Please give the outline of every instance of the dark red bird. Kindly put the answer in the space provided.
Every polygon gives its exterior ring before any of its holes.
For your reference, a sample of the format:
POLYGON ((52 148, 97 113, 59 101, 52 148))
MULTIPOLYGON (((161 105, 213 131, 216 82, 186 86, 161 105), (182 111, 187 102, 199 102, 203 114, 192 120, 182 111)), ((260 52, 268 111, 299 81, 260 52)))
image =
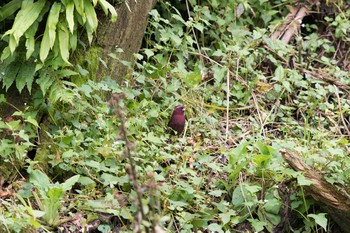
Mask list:
POLYGON ((169 121, 168 126, 169 127, 173 130, 171 133, 174 134, 174 131, 178 133, 176 134, 179 135, 183 132, 185 125, 185 115, 184 110, 185 112, 185 107, 181 105, 177 105, 179 106, 176 106, 169 121))

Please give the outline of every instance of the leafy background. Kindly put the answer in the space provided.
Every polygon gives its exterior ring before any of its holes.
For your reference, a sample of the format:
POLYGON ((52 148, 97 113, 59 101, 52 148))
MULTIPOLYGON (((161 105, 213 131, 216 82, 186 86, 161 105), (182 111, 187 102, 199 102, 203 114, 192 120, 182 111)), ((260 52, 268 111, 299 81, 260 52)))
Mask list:
MULTIPOLYGON (((38 229, 49 231, 73 232, 96 223, 96 232, 120 231, 193 232, 278 232, 280 226, 289 223, 286 232, 336 232, 337 227, 323 210, 303 189, 310 184, 301 173, 293 171, 284 161, 280 152, 281 148, 299 153, 306 163, 322 173, 327 180, 346 192, 349 184, 348 132, 349 110, 348 90, 349 82, 349 46, 350 10, 347 2, 339 1, 322 2, 319 7, 310 5, 314 11, 305 20, 303 28, 290 45, 269 38, 289 12, 288 7, 296 5, 296 1, 160 1, 150 13, 149 25, 132 75, 118 84, 109 77, 99 81, 89 79, 94 71, 78 63, 70 66, 76 47, 88 46, 76 33, 78 28, 84 30, 90 44, 98 23, 94 9, 101 9, 115 21, 115 11, 107 1, 84 1, 85 9, 80 9, 77 1, 57 1, 53 3, 44 0, 28 1, 9 1, 13 8, 1 8, 3 25, 2 31, 1 83, 7 89, 14 84, 20 92, 25 87, 32 92, 33 100, 24 111, 16 111, 11 118, 1 120, 1 181, 3 197, 0 210, 1 229, 7 232, 34 232, 38 229), (179 104, 185 105, 187 122, 184 135, 180 137, 169 137, 165 126, 174 107, 179 104), (33 150, 38 132, 40 138, 34 161, 26 156, 33 150), (46 27, 41 38, 35 38, 39 25, 46 27), (109 103, 105 101, 105 93, 114 93, 115 99, 109 103), (28 17, 30 10, 37 13, 24 23, 22 17, 28 17), (282 212, 290 203, 291 210, 286 217, 282 212), (139 194, 143 205, 140 212, 139 194), (139 222, 141 211, 145 217, 139 222), (59 38, 69 38, 69 43, 59 38), (16 13, 25 2, 26 6, 16 13)), ((6 95, 0 95, 1 102, 6 102, 6 95)))

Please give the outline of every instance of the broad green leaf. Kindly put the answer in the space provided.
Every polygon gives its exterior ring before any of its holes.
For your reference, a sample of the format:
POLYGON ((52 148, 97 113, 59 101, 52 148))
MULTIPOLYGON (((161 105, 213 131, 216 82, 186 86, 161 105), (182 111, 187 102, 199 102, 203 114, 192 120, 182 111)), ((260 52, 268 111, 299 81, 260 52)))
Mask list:
POLYGON ((298 174, 297 177, 297 183, 302 186, 308 186, 314 184, 312 181, 306 179, 304 175, 300 174, 298 174))
POLYGON ((211 233, 212 232, 224 233, 223 229, 222 231, 222 226, 221 226, 216 223, 210 223, 212 224, 208 225, 208 229, 211 233))
POLYGON ((44 190, 48 188, 51 183, 50 180, 47 175, 39 170, 34 170, 30 172, 30 182, 34 185, 38 187, 39 187, 44 190))
POLYGON ((275 80, 281 82, 283 81, 284 77, 284 71, 283 67, 279 65, 276 69, 275 72, 273 80, 275 80))
POLYGON ((62 185, 64 191, 67 191, 71 189, 74 184, 75 186, 75 183, 77 183, 80 177, 80 175, 76 175, 74 176, 73 176, 66 180, 62 185))
POLYGON ((98 21, 97 16, 95 10, 93 6, 89 0, 84 0, 85 11, 86 21, 87 24, 86 27, 88 34, 89 43, 93 42, 92 41, 92 32, 93 34, 96 30, 98 25, 98 21))
POLYGON ((148 59, 153 56, 154 56, 154 52, 150 49, 145 49, 144 52, 147 56, 148 59))
POLYGON ((61 77, 66 77, 76 75, 78 75, 78 72, 68 69, 63 69, 59 71, 57 71, 57 75, 61 77))
POLYGON ((58 36, 60 52, 62 59, 68 64, 70 64, 69 60, 68 62, 69 56, 69 33, 68 28, 66 28, 64 24, 61 24, 58 30, 58 36))
POLYGON ((191 72, 187 75, 185 76, 184 81, 189 88, 191 88, 198 85, 202 80, 202 76, 199 70, 197 68, 195 71, 191 72))
POLYGON ((263 143, 259 141, 256 143, 256 145, 258 148, 261 154, 265 155, 269 155, 271 154, 268 146, 263 143))
POLYGON ((221 82, 226 76, 226 72, 227 74, 228 70, 226 66, 222 67, 219 67, 219 66, 215 64, 213 67, 215 83, 217 84, 221 83, 221 82))
POLYGON ((250 192, 252 194, 254 194, 261 190, 261 187, 256 185, 250 185, 247 183, 245 183, 245 186, 244 186, 246 190, 250 192))
POLYGON ((117 18, 117 13, 115 9, 110 3, 105 0, 99 0, 99 3, 101 7, 106 15, 108 14, 108 10, 111 14, 111 20, 112 22, 116 22, 117 18))
POLYGON ((35 40, 34 36, 30 36, 32 37, 28 37, 25 44, 27 52, 26 53, 26 59, 28 60, 33 53, 35 48, 35 40))
POLYGON ((54 45, 56 38, 56 27, 59 19, 59 15, 61 7, 61 3, 54 2, 49 13, 49 17, 48 17, 44 34, 41 42, 40 51, 40 59, 43 63, 47 57, 50 50, 54 45))
POLYGON ((89 24, 86 24, 85 26, 86 30, 89 43, 91 44, 93 39, 93 35, 94 31, 89 24))
POLYGON ((80 87, 79 86, 79 90, 83 92, 87 97, 91 97, 90 93, 93 91, 91 87, 91 86, 84 84, 80 87))
POLYGON ((205 27, 201 24, 199 23, 195 23, 193 24, 194 28, 195 28, 201 32, 203 32, 204 28, 205 27))
POLYGON ((13 121, 7 122, 6 124, 11 131, 14 131, 19 129, 19 126, 21 121, 19 120, 15 120, 13 121))
POLYGON ((225 191, 221 190, 217 189, 219 190, 213 190, 209 192, 209 196, 210 195, 217 197, 220 197, 224 192, 225 191))
POLYGON ((77 40, 78 42, 77 37, 77 30, 75 30, 74 29, 73 34, 70 35, 69 40, 71 50, 74 51, 77 47, 77 40))
POLYGON ((247 220, 251 223, 255 230, 254 232, 262 232, 264 230, 264 226, 268 225, 267 224, 266 222, 257 220, 258 219, 249 219, 247 220))
POLYGON ((108 186, 109 185, 113 185, 117 184, 119 179, 118 178, 117 176, 107 173, 104 173, 101 175, 101 179, 103 179, 103 183, 108 186))
POLYGON ((0 8, 0 22, 7 18, 16 12, 21 6, 21 4, 23 0, 13 0, 8 3, 0 8))
POLYGON ((254 156, 253 160, 258 166, 258 167, 262 168, 267 167, 267 166, 269 162, 272 157, 273 156, 269 155, 260 154, 255 156, 254 156))
POLYGON ((11 35, 10 37, 10 41, 11 43, 15 43, 16 47, 10 46, 11 53, 13 53, 18 44, 21 37, 26 31, 37 19, 40 14, 41 10, 45 7, 46 0, 38 0, 34 4, 32 0, 23 0, 21 9, 17 14, 12 28, 6 32, 5 33, 3 37, 7 35, 11 35))
MULTIPOLYGON (((74 0, 74 2, 75 8, 80 16, 80 17, 81 22, 80 22, 83 26, 86 22, 86 17, 85 13, 84 0, 74 0)), ((79 20, 79 17, 78 18, 79 20)))
POLYGON ((18 43, 15 38, 13 34, 11 34, 9 38, 9 47, 11 54, 13 54, 18 44, 18 43))
POLYGON ((326 217, 326 213, 321 213, 317 214, 309 214, 306 216, 313 218, 317 224, 321 226, 326 232, 327 230, 327 225, 328 221, 326 217))
POLYGON ((1 56, 1 61, 3 61, 11 55, 11 52, 9 46, 8 46, 4 48, 2 53, 1 56))
POLYGON ((35 22, 34 22, 30 28, 25 32, 26 42, 25 44, 27 52, 26 53, 26 60, 28 60, 33 53, 35 48, 35 37, 39 24, 37 21, 35 22))
POLYGON ((64 193, 64 191, 62 187, 53 187, 49 189, 47 193, 48 198, 53 199, 52 201, 57 202, 58 202, 58 199, 61 199, 63 197, 64 193))
POLYGON ((158 144, 162 143, 161 139, 159 137, 155 136, 153 132, 150 132, 144 139, 150 142, 158 144))
POLYGON ((95 187, 95 180, 94 182, 91 178, 87 177, 81 177, 80 176, 79 181, 82 185, 94 185, 95 187))
POLYGON ((72 34, 74 33, 74 4, 73 2, 69 2, 66 7, 66 18, 71 35, 72 34))
POLYGON ((32 118, 34 117, 28 116, 25 120, 25 122, 31 123, 33 125, 39 128, 40 128, 38 122, 37 123, 36 119, 32 118))
MULTIPOLYGON (((32 211, 33 215, 34 216, 36 217, 34 218, 39 218, 45 215, 45 211, 35 210, 32 211)), ((32 223, 34 227, 39 227, 37 228, 41 227, 41 224, 33 219, 31 219, 31 225, 32 223)))

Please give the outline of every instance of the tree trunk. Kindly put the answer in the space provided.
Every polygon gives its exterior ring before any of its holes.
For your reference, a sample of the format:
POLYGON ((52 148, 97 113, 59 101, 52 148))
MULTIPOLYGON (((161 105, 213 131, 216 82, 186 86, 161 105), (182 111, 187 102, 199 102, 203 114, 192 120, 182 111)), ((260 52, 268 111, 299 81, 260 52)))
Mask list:
POLYGON ((134 55, 140 49, 145 30, 147 25, 149 12, 154 6, 157 0, 145 0, 141 1, 129 0, 126 5, 124 2, 117 10, 118 16, 117 22, 113 23, 106 16, 100 17, 100 24, 97 31, 97 45, 104 49, 103 50, 101 56, 107 65, 107 69, 102 65, 100 65, 99 75, 98 79, 100 79, 107 75, 111 76, 115 80, 119 82, 127 75, 130 68, 117 61, 121 60, 129 62, 133 65, 135 60, 134 55), (117 52, 118 60, 112 58, 107 54, 115 53, 116 48, 121 48, 124 52, 119 54, 117 52))

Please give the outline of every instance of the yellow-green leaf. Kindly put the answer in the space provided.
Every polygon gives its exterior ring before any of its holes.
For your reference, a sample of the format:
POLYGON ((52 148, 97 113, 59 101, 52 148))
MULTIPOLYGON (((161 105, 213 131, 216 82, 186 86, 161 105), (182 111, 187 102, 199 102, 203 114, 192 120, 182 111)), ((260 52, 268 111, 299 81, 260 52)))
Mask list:
POLYGON ((66 18, 70 32, 71 32, 72 35, 74 31, 74 4, 75 3, 71 2, 67 4, 66 9, 66 18))
POLYGON ((117 18, 117 13, 115 9, 110 3, 105 0, 99 0, 99 3, 101 7, 106 15, 108 14, 108 10, 111 14, 111 20, 112 22, 116 22, 117 18))
POLYGON ((12 35, 12 40, 10 36, 10 39, 12 44, 10 47, 10 51, 13 52, 14 50, 18 45, 20 39, 26 31, 37 19, 45 5, 46 1, 47 0, 40 0, 35 2, 34 4, 32 0, 23 0, 21 10, 17 13, 12 29, 11 29, 6 32, 5 32, 4 36, 9 35, 12 35))
POLYGON ((39 23, 37 22, 35 22, 26 32, 25 34, 26 40, 25 44, 27 52, 26 53, 26 60, 28 60, 33 53, 35 48, 35 36, 39 23))
POLYGON ((60 25, 58 32, 59 42, 59 47, 61 56, 64 61, 68 64, 70 64, 68 60, 69 58, 69 32, 67 27, 64 26, 66 25, 60 25))
POLYGON ((50 50, 53 46, 55 42, 56 38, 56 27, 59 19, 59 15, 61 7, 60 3, 55 2, 52 6, 47 21, 45 30, 44 35, 41 42, 40 51, 40 59, 43 63, 47 57, 50 50))
POLYGON ((86 21, 85 13, 84 8, 84 0, 74 0, 74 2, 75 8, 80 16, 81 16, 83 23, 87 22, 86 21))
POLYGON ((70 46, 71 50, 74 51, 76 49, 77 45, 77 32, 76 30, 72 33, 74 34, 71 34, 69 38, 70 46))
MULTIPOLYGON (((87 26, 88 33, 92 33, 96 31, 98 25, 98 21, 97 16, 95 10, 93 6, 89 0, 84 0, 85 9, 86 21, 88 28, 87 26)), ((91 41, 89 40, 90 44, 92 41, 91 39, 91 41)))

